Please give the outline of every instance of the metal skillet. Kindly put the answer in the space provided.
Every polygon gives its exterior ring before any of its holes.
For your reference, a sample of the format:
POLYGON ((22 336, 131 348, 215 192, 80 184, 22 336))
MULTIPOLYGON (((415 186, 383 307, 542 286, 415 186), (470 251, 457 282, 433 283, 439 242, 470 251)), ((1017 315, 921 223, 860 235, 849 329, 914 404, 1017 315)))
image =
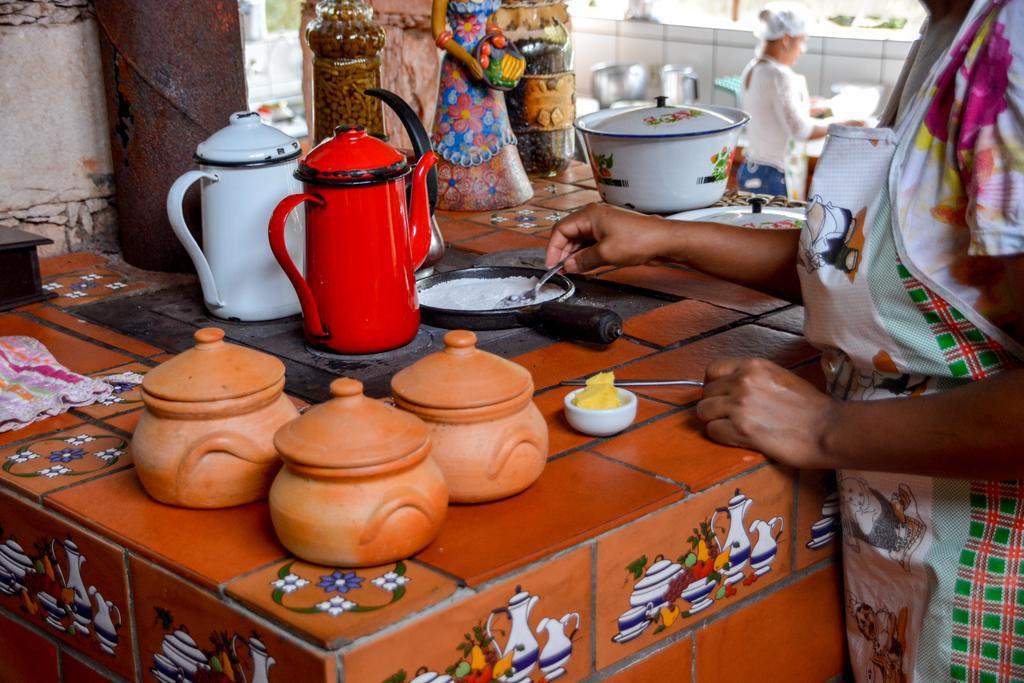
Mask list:
MULTIPOLYGON (((622 319, 618 313, 606 308, 567 303, 576 291, 571 279, 556 273, 547 283, 563 289, 562 293, 552 300, 514 307, 484 310, 468 310, 439 308, 420 304, 421 320, 426 324, 448 329, 495 330, 523 327, 536 327, 553 336, 578 341, 601 344, 610 344, 622 335, 623 327, 622 319)), ((422 292, 440 284, 466 278, 495 279, 514 277, 540 277, 546 272, 540 269, 517 267, 494 266, 469 268, 433 274, 417 281, 417 290, 422 292)))

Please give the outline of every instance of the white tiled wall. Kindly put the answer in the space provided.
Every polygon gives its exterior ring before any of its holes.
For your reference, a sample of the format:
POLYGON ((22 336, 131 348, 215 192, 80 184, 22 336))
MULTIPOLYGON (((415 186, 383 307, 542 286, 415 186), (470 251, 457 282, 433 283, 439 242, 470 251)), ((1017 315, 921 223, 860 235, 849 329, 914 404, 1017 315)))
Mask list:
MULTIPOLYGON (((591 96, 590 69, 595 63, 611 60, 640 62, 648 66, 654 75, 662 63, 685 64, 694 68, 700 77, 701 101, 719 104, 733 104, 733 96, 713 88, 713 78, 738 74, 753 55, 755 40, 749 31, 655 24, 646 22, 573 17, 578 92, 583 96, 591 96)), ((898 77, 902 63, 910 48, 910 43, 903 41, 824 37, 809 37, 807 52, 794 68, 806 77, 811 95, 831 95, 830 87, 836 83, 886 85, 886 94, 898 77)))

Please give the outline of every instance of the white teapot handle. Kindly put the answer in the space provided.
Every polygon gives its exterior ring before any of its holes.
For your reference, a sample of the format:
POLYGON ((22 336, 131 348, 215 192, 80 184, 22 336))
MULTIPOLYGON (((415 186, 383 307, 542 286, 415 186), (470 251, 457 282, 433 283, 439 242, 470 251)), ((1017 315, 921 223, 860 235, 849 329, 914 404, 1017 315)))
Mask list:
POLYGON ((190 186, 198 180, 205 178, 215 182, 220 179, 217 175, 204 171, 193 170, 185 173, 176 180, 168 193, 166 205, 167 215, 173 231, 190 257, 197 271, 206 304, 211 308, 221 308, 225 305, 219 294, 209 263, 186 224, 182 208, 184 196, 190 186))

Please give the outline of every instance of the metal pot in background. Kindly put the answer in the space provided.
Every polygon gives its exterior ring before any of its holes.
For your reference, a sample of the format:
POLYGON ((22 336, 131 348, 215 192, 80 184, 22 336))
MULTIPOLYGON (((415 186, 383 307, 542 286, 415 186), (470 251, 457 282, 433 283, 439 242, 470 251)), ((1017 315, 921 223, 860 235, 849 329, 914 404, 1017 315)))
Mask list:
POLYGON ((661 94, 666 97, 669 105, 683 105, 696 103, 699 99, 699 78, 696 72, 689 66, 676 64, 663 65, 660 71, 661 89, 661 94))
POLYGON ((592 66, 592 94, 598 101, 602 109, 608 108, 615 102, 622 100, 644 100, 647 96, 648 80, 648 69, 641 63, 603 62, 592 66))

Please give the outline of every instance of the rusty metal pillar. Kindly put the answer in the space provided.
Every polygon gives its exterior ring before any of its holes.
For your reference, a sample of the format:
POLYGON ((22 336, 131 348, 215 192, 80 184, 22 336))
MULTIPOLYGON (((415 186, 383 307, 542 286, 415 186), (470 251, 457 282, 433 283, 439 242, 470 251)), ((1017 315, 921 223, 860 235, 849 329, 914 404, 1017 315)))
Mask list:
MULTIPOLYGON (((230 113, 247 108, 242 41, 237 0, 95 0, 104 70, 121 246, 125 261, 140 268, 164 271, 189 271, 193 266, 171 230, 165 211, 166 194, 176 177, 193 166, 192 156, 198 143, 227 124, 230 113)), ((198 241, 201 237, 198 196, 194 188, 186 202, 186 217, 198 241)))

